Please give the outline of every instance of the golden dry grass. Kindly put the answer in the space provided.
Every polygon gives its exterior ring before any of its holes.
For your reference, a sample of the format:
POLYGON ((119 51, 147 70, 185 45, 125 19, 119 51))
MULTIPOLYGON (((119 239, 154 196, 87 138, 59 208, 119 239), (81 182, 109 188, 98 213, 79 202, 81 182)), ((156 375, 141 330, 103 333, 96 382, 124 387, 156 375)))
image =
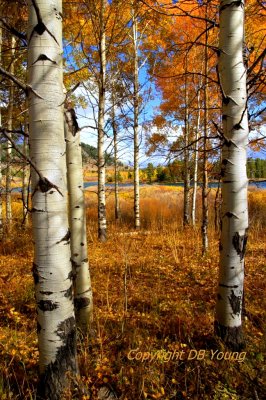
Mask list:
MULTIPOLYGON (((114 388, 121 399, 242 399, 263 398, 263 374, 265 343, 263 332, 265 328, 265 259, 266 191, 250 191, 250 231, 246 262, 245 307, 246 358, 244 362, 225 360, 211 360, 211 350, 224 348, 213 335, 213 321, 218 265, 218 237, 213 228, 213 193, 210 194, 210 253, 202 258, 200 226, 182 228, 182 192, 179 188, 153 187, 146 186, 141 189, 142 228, 140 232, 133 231, 133 201, 131 189, 123 189, 121 196, 121 220, 118 224, 114 218, 114 203, 113 194, 108 195, 108 241, 104 244, 97 241, 96 196, 91 190, 86 192, 89 255, 94 299, 94 335, 90 338, 78 338, 81 383, 87 388, 89 394, 86 398, 97 399, 97 390, 104 384, 114 388), (131 348, 143 353, 161 351, 155 361, 144 361, 128 358, 131 348), (204 360, 187 360, 190 350, 206 350, 204 360), (171 360, 166 363, 166 353, 184 351, 184 360, 171 360)), ((0 399, 33 399, 37 376, 37 364, 38 354, 35 330, 34 293, 31 275, 32 253, 30 231, 20 228, 17 220, 14 230, 1 242, 0 279, 0 344, 0 399)), ((20 204, 15 200, 13 207, 19 215, 20 204)), ((83 398, 76 394, 69 398, 83 398)))

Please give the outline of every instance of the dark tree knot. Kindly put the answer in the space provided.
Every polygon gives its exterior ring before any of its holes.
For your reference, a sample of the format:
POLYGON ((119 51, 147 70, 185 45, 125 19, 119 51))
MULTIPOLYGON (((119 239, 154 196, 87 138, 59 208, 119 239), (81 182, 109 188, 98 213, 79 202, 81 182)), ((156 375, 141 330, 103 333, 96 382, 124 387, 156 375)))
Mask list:
POLYGON ((233 290, 231 290, 231 294, 228 298, 234 315, 239 315, 241 311, 242 298, 241 294, 240 296, 237 296, 235 295, 233 290))
POLYGON ((57 302, 54 302, 50 300, 40 300, 38 303, 38 305, 39 309, 45 312, 48 311, 52 311, 58 308, 59 306, 57 302))
POLYGON ((246 248, 248 238, 247 229, 242 237, 237 231, 233 237, 233 245, 237 253, 240 257, 241 262, 244 259, 246 248))

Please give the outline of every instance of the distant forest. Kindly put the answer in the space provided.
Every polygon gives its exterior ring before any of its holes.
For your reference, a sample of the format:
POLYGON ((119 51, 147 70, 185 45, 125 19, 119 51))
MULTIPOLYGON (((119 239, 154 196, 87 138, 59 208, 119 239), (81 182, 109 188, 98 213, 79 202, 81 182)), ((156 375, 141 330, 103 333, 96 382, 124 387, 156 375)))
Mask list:
POLYGON ((247 161, 247 174, 249 179, 261 179, 266 178, 266 159, 262 159, 258 158, 254 159, 255 158, 248 158, 247 161))

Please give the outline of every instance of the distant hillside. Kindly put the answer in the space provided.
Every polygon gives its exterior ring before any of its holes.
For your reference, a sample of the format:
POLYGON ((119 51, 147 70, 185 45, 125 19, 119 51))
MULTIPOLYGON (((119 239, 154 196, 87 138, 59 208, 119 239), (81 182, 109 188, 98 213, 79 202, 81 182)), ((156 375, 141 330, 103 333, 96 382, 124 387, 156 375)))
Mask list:
MULTIPOLYGON (((82 158, 83 164, 87 164, 88 163, 96 165, 98 156, 97 153, 97 148, 88 144, 81 142, 82 152, 82 158)), ((114 158, 111 154, 111 153, 106 152, 105 155, 106 166, 110 166, 114 165, 114 158)), ((119 161, 118 164, 119 166, 123 166, 124 165, 123 163, 119 161)))

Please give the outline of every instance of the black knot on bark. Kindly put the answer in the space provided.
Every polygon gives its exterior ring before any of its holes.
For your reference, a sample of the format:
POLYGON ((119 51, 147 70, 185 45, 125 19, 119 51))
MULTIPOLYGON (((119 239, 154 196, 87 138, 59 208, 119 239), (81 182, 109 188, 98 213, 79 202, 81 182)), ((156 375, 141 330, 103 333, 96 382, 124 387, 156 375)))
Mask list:
POLYGON ((38 305, 39 309, 45 312, 48 311, 52 311, 58 308, 59 306, 57 302, 54 302, 50 300, 40 300, 38 303, 38 305))
POLYGON ((228 299, 230 303, 231 308, 234 315, 240 314, 241 310, 242 296, 237 296, 235 295, 233 290, 231 290, 231 294, 228 298, 228 299))
POLYGON ((246 230, 244 235, 240 236, 238 232, 235 233, 233 237, 233 245, 237 253, 240 257, 241 262, 244 259, 246 248, 248 237, 247 230, 246 230))
POLYGON ((79 298, 75 298, 74 301, 74 306, 77 311, 87 307, 90 303, 90 299, 87 297, 81 297, 79 298))
POLYGON ((43 177, 41 179, 40 177, 39 184, 39 189, 40 189, 42 193, 46 193, 47 192, 52 188, 53 188, 53 186, 49 180, 47 178, 43 177))

